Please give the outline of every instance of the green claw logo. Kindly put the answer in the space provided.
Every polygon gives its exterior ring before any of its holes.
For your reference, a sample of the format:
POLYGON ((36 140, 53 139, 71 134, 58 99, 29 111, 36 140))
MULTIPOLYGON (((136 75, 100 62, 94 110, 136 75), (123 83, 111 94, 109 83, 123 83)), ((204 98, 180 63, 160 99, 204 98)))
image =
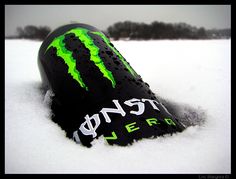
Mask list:
MULTIPOLYGON (((76 59, 73 58, 72 53, 72 52, 66 49, 63 41, 65 37, 66 33, 67 34, 73 33, 85 46, 89 51, 90 53, 90 60, 94 62, 94 63, 99 69, 105 78, 107 78, 111 83, 113 88, 115 88, 116 84, 116 82, 111 71, 108 70, 104 64, 102 59, 99 56, 99 51, 100 49, 94 44, 93 40, 88 34, 89 30, 82 28, 76 28, 67 32, 60 36, 55 38, 47 48, 45 52, 46 53, 51 47, 55 47, 57 50, 57 56, 61 57, 64 61, 68 67, 68 72, 73 78, 75 80, 79 83, 81 87, 88 91, 88 88, 84 82, 81 76, 79 71, 76 68, 76 59)), ((119 52, 112 46, 110 42, 103 33, 99 32, 90 32, 97 35, 101 37, 106 44, 119 58, 128 70, 133 76, 137 75, 135 71, 132 68, 125 60, 119 52)))

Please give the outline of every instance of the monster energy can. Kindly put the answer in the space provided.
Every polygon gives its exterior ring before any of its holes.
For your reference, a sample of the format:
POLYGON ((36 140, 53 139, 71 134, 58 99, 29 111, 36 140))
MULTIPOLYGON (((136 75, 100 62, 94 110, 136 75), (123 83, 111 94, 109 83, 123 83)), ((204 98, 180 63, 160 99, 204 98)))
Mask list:
POLYGON ((172 115, 168 111, 165 107, 156 97, 149 87, 135 71, 121 54, 104 34, 94 27, 84 24, 70 24, 58 28, 48 35, 42 44, 39 51, 38 58, 38 64, 44 88, 52 90, 54 94, 51 106, 53 114, 51 119, 62 127, 66 132, 67 137, 74 139, 77 143, 90 147, 93 140, 101 136, 109 144, 125 145, 132 144, 135 140, 139 140, 143 138, 155 137, 176 132, 181 132, 184 128, 182 124, 172 115))

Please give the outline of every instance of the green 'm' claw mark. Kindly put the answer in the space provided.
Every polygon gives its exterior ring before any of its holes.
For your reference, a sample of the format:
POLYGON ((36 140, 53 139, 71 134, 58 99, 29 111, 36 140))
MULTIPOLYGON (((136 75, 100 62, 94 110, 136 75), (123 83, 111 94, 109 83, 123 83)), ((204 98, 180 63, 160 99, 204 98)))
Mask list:
POLYGON ((87 29, 79 28, 75 28, 77 29, 73 29, 67 32, 66 34, 73 33, 77 36, 76 37, 80 39, 83 44, 84 42, 85 47, 89 49, 90 53, 90 60, 94 62, 95 64, 103 74, 104 77, 111 81, 113 89, 114 87, 115 89, 116 82, 113 76, 111 71, 107 70, 107 69, 104 64, 102 60, 99 56, 99 49, 94 43, 92 38, 87 34, 88 30, 87 29))
POLYGON ((95 64, 103 74, 104 77, 111 81, 113 89, 114 87, 115 89, 116 82, 113 76, 111 71, 107 70, 102 60, 99 56, 99 49, 94 43, 92 38, 87 34, 89 30, 81 28, 77 28, 69 31, 60 36, 55 38, 48 47, 45 52, 51 47, 55 47, 57 50, 57 56, 61 57, 68 66, 68 73, 72 75, 73 79, 74 79, 79 82, 80 86, 88 91, 88 88, 83 81, 78 70, 76 68, 76 61, 77 60, 73 59, 72 52, 66 49, 63 41, 65 37, 66 34, 73 33, 75 34, 77 38, 79 38, 86 48, 88 48, 90 52, 90 60, 94 62, 95 64))
POLYGON ((123 57, 114 47, 110 45, 110 41, 109 40, 103 33, 99 32, 91 32, 94 34, 98 35, 103 39, 107 46, 109 46, 117 56, 118 56, 125 66, 134 77, 138 74, 133 70, 133 69, 127 62, 123 57))
POLYGON ((86 89, 88 92, 88 88, 83 81, 78 70, 76 68, 76 61, 77 60, 73 59, 72 52, 66 49, 64 43, 63 44, 64 36, 65 35, 62 35, 54 39, 48 47, 45 52, 46 54, 46 52, 49 48, 54 47, 57 49, 57 56, 61 57, 68 66, 68 72, 73 78, 74 79, 79 83, 81 87, 86 89))

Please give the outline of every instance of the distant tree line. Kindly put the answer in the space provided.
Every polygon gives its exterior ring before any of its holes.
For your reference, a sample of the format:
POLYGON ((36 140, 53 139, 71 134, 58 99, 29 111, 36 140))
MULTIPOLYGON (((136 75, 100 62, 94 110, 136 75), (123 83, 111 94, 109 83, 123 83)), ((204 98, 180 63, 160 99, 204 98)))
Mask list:
MULTIPOLYGON (((214 39, 231 38, 231 29, 212 29, 208 30, 203 27, 199 28, 189 25, 185 23, 167 23, 155 21, 150 24, 133 22, 129 21, 125 21, 123 22, 119 22, 115 23, 107 28, 103 33, 109 37, 115 40, 123 39, 138 40, 161 39, 214 39)), ((28 25, 23 28, 18 26, 16 30, 17 32, 17 36, 5 37, 8 38, 20 38, 29 39, 44 40, 51 30, 48 26, 39 26, 39 27, 32 25, 28 25)))
POLYGON ((231 29, 210 29, 212 30, 207 30, 206 32, 208 37, 212 39, 221 38, 226 38, 226 39, 231 37, 231 29))
POLYGON ((27 39, 44 40, 49 33, 51 32, 51 29, 47 26, 39 26, 39 27, 32 25, 28 25, 23 28, 18 26, 16 30, 17 34, 16 36, 5 37, 9 39, 15 38, 20 39, 18 38, 23 39, 21 38, 27 39))
POLYGON ((23 28, 19 27, 17 29, 17 33, 19 38, 34 39, 42 40, 50 33, 51 29, 49 27, 45 26, 39 26, 39 27, 31 25, 28 25, 23 28))
POLYGON ((122 22, 118 22, 112 25, 107 28, 107 34, 112 38, 115 40, 124 39, 138 40, 159 39, 204 39, 229 38, 231 37, 231 33, 230 29, 218 30, 207 30, 203 27, 199 28, 189 25, 185 23, 166 23, 155 21, 150 24, 132 22, 130 21, 126 21, 122 22))

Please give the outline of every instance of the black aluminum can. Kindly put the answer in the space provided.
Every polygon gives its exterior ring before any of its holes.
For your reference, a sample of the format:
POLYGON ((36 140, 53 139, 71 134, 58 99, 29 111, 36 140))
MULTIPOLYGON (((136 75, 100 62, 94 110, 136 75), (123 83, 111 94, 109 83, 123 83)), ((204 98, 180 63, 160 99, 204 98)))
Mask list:
POLYGON ((101 136, 109 144, 115 144, 125 146, 143 138, 155 137, 182 131, 184 127, 166 108, 157 98, 150 88, 148 83, 144 82, 141 77, 114 46, 106 35, 95 27, 84 24, 70 24, 58 28, 49 34, 43 42, 39 50, 38 59, 38 65, 44 89, 48 89, 52 90, 54 94, 51 106, 53 114, 51 119, 62 127, 68 137, 73 139, 78 143, 90 147, 93 140, 101 136))

